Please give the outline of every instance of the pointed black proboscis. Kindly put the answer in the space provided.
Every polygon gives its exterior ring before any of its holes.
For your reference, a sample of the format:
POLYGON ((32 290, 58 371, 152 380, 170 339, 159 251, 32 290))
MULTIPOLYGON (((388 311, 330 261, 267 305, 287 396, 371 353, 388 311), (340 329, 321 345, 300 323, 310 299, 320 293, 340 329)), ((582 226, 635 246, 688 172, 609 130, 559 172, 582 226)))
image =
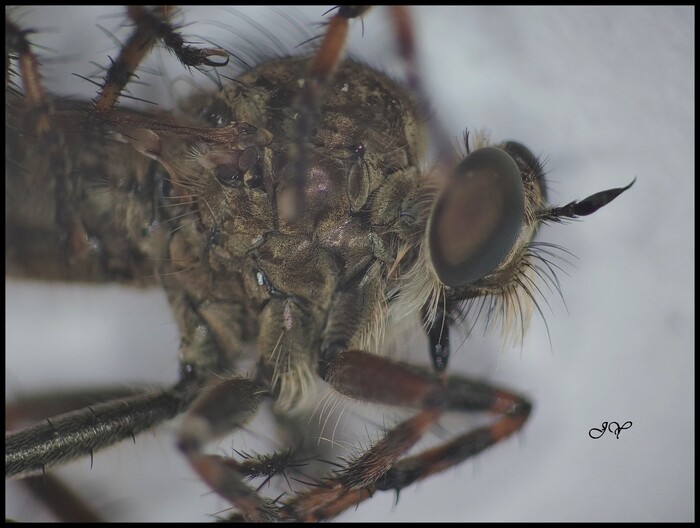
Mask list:
POLYGON ((575 218, 589 215, 595 212, 612 201, 622 193, 630 188, 636 181, 636 177, 626 186, 619 188, 610 189, 596 193, 580 201, 573 201, 564 206, 544 210, 538 215, 542 221, 555 221, 567 218, 575 218))

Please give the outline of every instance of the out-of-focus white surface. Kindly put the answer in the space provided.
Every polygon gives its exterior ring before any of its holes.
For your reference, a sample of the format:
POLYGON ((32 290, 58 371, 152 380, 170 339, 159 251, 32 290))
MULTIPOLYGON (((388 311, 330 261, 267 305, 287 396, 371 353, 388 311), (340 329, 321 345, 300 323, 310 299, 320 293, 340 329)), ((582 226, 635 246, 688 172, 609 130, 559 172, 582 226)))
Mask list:
MULTIPOLYGON (((498 341, 469 341, 456 352, 450 370, 483 376, 532 398, 536 408, 523 434, 452 470, 403 491, 397 507, 392 494, 380 494, 340 519, 361 521, 694 521, 694 88, 694 7, 543 8, 521 7, 424 7, 414 9, 425 81, 433 103, 450 136, 459 137, 465 127, 490 129, 494 140, 515 139, 549 158, 550 200, 559 205, 637 179, 635 186, 607 207, 578 223, 544 228, 539 239, 561 244, 580 258, 559 277, 569 313, 555 294, 547 296, 552 308, 543 305, 552 342, 538 317, 522 347, 500 353, 498 341), (634 422, 617 440, 610 434, 591 441, 588 430, 608 420, 634 422)), ((6 286, 6 394, 27 393, 38 387, 143 381, 166 384, 175 380, 178 337, 162 294, 128 292, 115 287, 90 289, 8 282, 6 286)), ((70 465, 63 473, 112 520, 203 520, 226 505, 201 487, 174 448, 174 426, 168 426, 97 456, 91 471, 89 459, 70 465)), ((52 46, 65 61, 47 61, 47 84, 60 91, 90 93, 91 87, 69 73, 93 73, 89 59, 105 64, 115 45, 95 26, 116 27, 119 18, 101 18, 95 8, 22 8, 17 19, 24 26, 54 32, 52 46), (61 89, 63 79, 74 84, 61 89)), ((398 73, 386 12, 376 8, 352 33, 353 51, 398 73)), ((231 24, 239 15, 220 8, 213 10, 186 9, 187 33, 215 37, 217 44, 237 39, 223 36, 213 20, 231 24)), ((6 491, 6 515, 23 520, 46 518, 11 484, 6 491)), ((240 9, 274 33, 284 33, 291 25, 271 9, 240 9)), ((322 7, 302 10, 313 23, 322 20, 322 7)), ((245 21, 248 36, 265 39, 245 21)), ((240 448, 255 447, 249 434, 240 448)), ((459 430, 459 420, 452 421, 450 431, 459 430)))

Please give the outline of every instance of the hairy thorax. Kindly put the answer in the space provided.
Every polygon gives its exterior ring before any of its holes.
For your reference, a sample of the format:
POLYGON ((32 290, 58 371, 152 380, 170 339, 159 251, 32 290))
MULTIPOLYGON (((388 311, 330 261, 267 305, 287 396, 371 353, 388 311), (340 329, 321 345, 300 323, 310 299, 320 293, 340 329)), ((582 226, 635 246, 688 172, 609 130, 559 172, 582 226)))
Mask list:
POLYGON ((317 119, 303 142, 303 178, 299 179, 300 150, 298 125, 299 101, 307 59, 278 59, 257 67, 214 95, 200 96, 190 103, 193 112, 209 126, 221 127, 244 122, 254 127, 246 141, 233 145, 188 145, 180 168, 171 169, 189 175, 185 186, 193 196, 196 214, 184 216, 170 243, 170 259, 161 274, 175 277, 176 284, 168 288, 173 279, 165 279, 166 289, 188 292, 189 301, 198 305, 222 348, 236 348, 234 326, 243 337, 258 335, 258 349, 287 406, 311 383, 319 351, 334 342, 358 346, 376 338, 376 322, 384 319, 389 272, 400 250, 420 230, 410 224, 419 220, 412 210, 420 200, 419 163, 424 143, 411 101, 395 83, 383 75, 357 63, 345 62, 324 92, 317 119), (301 194, 299 211, 293 208, 295 193, 301 194))

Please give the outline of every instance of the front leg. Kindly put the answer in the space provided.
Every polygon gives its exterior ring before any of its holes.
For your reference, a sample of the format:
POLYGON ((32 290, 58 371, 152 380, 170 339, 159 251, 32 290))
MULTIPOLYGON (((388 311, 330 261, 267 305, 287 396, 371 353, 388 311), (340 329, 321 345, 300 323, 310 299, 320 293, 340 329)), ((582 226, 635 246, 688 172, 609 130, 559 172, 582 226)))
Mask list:
POLYGON ((341 394, 365 401, 423 409, 419 414, 395 427, 367 451, 320 484, 319 488, 300 494, 286 502, 283 508, 283 515, 297 520, 314 521, 329 519, 371 497, 375 491, 392 489, 397 492, 417 481, 461 463, 521 429, 531 412, 531 404, 521 397, 478 381, 456 376, 441 378, 420 369, 388 360, 366 352, 343 350, 339 345, 332 350, 326 350, 320 369, 325 380, 341 394), (459 435, 450 441, 410 457, 404 457, 405 453, 436 423, 443 411, 484 412, 500 416, 490 424, 459 435))

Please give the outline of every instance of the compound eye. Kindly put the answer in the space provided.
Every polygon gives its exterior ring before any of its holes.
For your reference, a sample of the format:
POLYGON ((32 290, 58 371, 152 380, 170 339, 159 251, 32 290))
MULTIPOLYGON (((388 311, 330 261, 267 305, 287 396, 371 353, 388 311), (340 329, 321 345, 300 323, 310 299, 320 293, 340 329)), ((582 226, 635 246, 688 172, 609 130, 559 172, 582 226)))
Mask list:
POLYGON ((524 215, 524 190, 520 169, 511 156, 502 149, 494 147, 486 147, 470 153, 457 167, 450 181, 441 192, 434 205, 427 225, 428 243, 431 262, 440 280, 447 286, 464 286, 474 282, 489 274, 503 261, 515 244, 522 228, 524 215))

